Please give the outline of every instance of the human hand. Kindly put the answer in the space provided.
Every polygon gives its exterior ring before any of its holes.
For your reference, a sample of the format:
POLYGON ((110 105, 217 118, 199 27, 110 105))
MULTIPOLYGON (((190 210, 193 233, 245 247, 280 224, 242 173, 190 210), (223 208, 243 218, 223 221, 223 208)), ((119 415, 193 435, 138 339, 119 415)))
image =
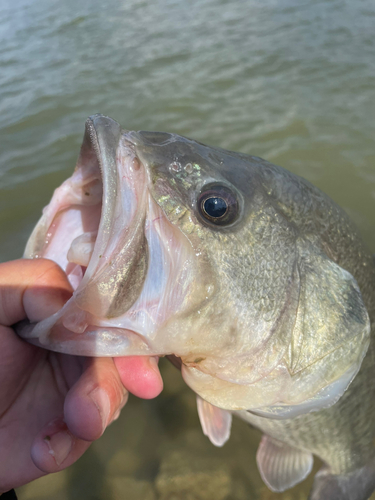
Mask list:
POLYGON ((29 344, 19 338, 10 326, 26 318, 33 322, 40 321, 59 310, 72 293, 70 285, 64 273, 54 262, 44 259, 31 260, 18 260, 0 264, 0 494, 13 488, 18 487, 46 474, 59 471, 74 463, 88 448, 91 442, 99 437, 110 423, 117 418, 128 397, 128 391, 142 398, 148 399, 156 396, 162 391, 162 382, 156 358, 143 357, 111 358, 87 358, 51 352, 29 344))

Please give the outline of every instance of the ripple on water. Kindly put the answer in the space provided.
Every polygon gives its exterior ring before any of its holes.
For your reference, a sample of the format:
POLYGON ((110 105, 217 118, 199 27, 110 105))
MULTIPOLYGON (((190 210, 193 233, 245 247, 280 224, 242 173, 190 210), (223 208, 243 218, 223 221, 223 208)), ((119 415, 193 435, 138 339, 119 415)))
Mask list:
MULTIPOLYGON (((68 0, 1 0, 0 8, 0 261, 20 256, 27 237, 54 189, 69 175, 76 161, 86 117, 97 112, 112 116, 126 128, 176 132, 210 144, 263 157, 311 180, 347 210, 375 252, 375 177, 374 173, 375 101, 375 51, 374 32, 375 4, 367 1, 337 0, 268 2, 232 0, 155 1, 133 0, 93 0, 87 3, 68 0)), ((154 403, 132 401, 121 418, 76 466, 57 476, 47 477, 19 491, 20 500, 42 499, 44 494, 56 498, 118 498, 118 494, 132 498, 170 494, 164 488, 166 470, 179 479, 180 489, 194 467, 185 464, 184 457, 202 456, 202 462, 215 458, 201 477, 206 478, 218 471, 225 480, 221 493, 228 490, 232 498, 270 499, 276 497, 263 486, 255 465, 255 452, 260 436, 237 421, 231 441, 222 450, 214 450, 200 433, 193 397, 174 374, 166 374, 165 394, 154 403), (177 464, 183 464, 185 473, 179 475, 177 464)), ((305 499, 311 483, 311 476, 306 482, 278 498, 305 499)))

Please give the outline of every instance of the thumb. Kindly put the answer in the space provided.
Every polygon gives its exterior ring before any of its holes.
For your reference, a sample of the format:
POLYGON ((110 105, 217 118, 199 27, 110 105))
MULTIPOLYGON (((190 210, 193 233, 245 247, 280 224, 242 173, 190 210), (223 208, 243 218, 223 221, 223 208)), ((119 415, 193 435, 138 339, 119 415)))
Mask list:
POLYGON ((53 314, 60 309, 72 294, 72 289, 66 276, 62 269, 55 262, 45 259, 36 259, 32 260, 21 259, 0 264, 0 324, 8 326, 27 318, 32 322, 36 322, 53 314))

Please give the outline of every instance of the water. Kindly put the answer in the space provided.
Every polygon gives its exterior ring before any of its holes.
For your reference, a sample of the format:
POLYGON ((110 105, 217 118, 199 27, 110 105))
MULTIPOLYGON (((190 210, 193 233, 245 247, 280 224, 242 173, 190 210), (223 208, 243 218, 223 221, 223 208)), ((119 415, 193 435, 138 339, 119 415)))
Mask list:
MULTIPOLYGON (((308 179, 327 193, 353 216, 370 248, 375 252, 375 39, 375 4, 370 0, 285 0, 243 1, 211 0, 180 1, 110 0, 73 1, 69 0, 1 0, 0 9, 0 262, 21 256, 27 237, 54 189, 70 174, 78 153, 86 116, 98 112, 111 116, 126 128, 167 131, 189 136, 202 142, 263 157, 308 179)), ((126 498, 153 498, 155 483, 160 499, 164 472, 175 451, 186 457, 199 455, 215 466, 206 473, 230 478, 232 499, 306 499, 310 481, 283 495, 272 494, 265 489, 256 471, 254 458, 258 434, 239 422, 235 426, 233 440, 221 450, 212 449, 206 438, 200 438, 193 397, 165 366, 167 381, 165 395, 154 403, 131 401, 121 418, 76 466, 57 476, 43 479, 20 490, 20 499, 64 498, 126 498)))

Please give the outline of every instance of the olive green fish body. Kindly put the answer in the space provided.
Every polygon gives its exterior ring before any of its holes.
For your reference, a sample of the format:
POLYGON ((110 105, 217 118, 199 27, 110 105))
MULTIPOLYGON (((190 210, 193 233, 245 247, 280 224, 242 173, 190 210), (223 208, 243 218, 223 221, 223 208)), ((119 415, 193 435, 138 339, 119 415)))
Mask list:
POLYGON ((269 488, 280 492, 303 480, 311 471, 314 453, 327 464, 317 476, 311 499, 317 500, 336 499, 365 500, 375 487, 374 472, 375 349, 370 333, 370 324, 375 318, 375 266, 356 229, 343 210, 310 183, 259 158, 207 146, 174 134, 125 131, 111 118, 98 114, 88 119, 82 149, 73 175, 58 188, 29 240, 24 256, 31 258, 46 257, 54 260, 65 270, 74 290, 73 296, 59 312, 35 325, 23 325, 19 335, 48 349, 77 355, 98 356, 153 355, 180 357, 183 379, 197 394, 198 411, 204 433, 219 447, 228 439, 233 412, 265 432, 257 454, 258 469, 269 488))
MULTIPOLYGON (((350 476, 360 469, 363 473, 354 479, 355 486, 351 489, 345 484, 340 486, 335 482, 329 485, 331 489, 324 492, 315 492, 322 498, 358 499, 366 499, 375 486, 375 425, 373 416, 375 415, 375 352, 374 329, 372 328, 370 345, 359 371, 341 398, 331 407, 318 411, 297 416, 291 419, 280 420, 267 418, 248 412, 238 412, 241 417, 273 438, 292 447, 310 452, 319 457, 329 468, 329 473, 335 476, 350 476)), ((375 271, 374 260, 364 245, 357 231, 345 213, 333 202, 311 185, 288 172, 280 171, 281 183, 273 182, 272 190, 283 209, 284 215, 294 221, 299 230, 334 261, 353 275, 359 285, 372 325, 375 318, 375 271)), ((264 167, 272 170, 276 167, 264 167)))

